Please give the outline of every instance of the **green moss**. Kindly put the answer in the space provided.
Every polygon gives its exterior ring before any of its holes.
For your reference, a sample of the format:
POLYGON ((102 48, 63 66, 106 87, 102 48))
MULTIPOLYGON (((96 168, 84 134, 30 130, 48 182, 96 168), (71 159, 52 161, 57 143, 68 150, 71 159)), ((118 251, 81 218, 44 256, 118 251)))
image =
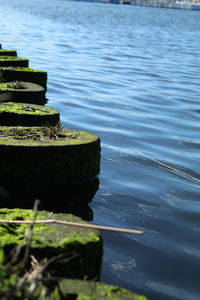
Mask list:
POLYGON ((32 104, 16 103, 12 102, 8 102, 6 103, 0 103, 0 113, 3 112, 7 112, 20 113, 20 114, 25 112, 27 114, 33 114, 31 113, 42 115, 58 112, 56 110, 50 107, 42 106, 32 104))
MULTIPOLYGON (((66 129, 62 128, 60 134, 55 138, 50 138, 45 132, 45 127, 27 127, 19 126, 15 127, 9 126, 0 126, 0 145, 25 146, 29 147, 46 146, 64 146, 83 145, 95 142, 100 139, 92 133, 78 130, 66 129), (18 136, 16 131, 22 132, 22 139, 18 140, 18 136)), ((44 109, 45 111, 45 106, 44 109)))
POLYGON ((21 67, 28 67, 28 59, 24 58, 22 58, 11 56, 0 56, 0 67, 8 66, 21 67))
MULTIPOLYGON (((77 228, 70 226, 55 224, 34 224, 34 232, 31 247, 31 253, 39 260, 45 258, 49 259, 59 254, 63 254, 64 258, 70 257, 72 253, 76 253, 77 257, 73 260, 66 263, 62 260, 62 264, 57 264, 52 266, 52 270, 48 270, 51 272, 54 268, 60 276, 78 278, 82 278, 85 276, 88 278, 99 277, 100 275, 102 252, 102 241, 99 231, 82 228, 77 228)), ((0 223, 0 243, 7 253, 8 251, 17 245, 22 244, 24 250, 27 243, 27 238, 29 234, 29 225, 25 224, 8 224, 0 223)), ((33 210, 15 209, 0 209, 0 219, 17 220, 19 219, 24 220, 33 220, 33 210)), ((84 223, 81 219, 72 215, 62 214, 55 214, 45 211, 39 211, 38 213, 37 220, 50 219, 56 219, 60 220, 84 223)))
POLYGON ((97 300, 95 299, 102 300, 148 300, 146 296, 139 295, 131 291, 125 289, 118 286, 106 285, 108 284, 97 282, 84 281, 76 280, 61 280, 57 283, 59 284, 60 292, 63 297, 63 299, 68 299, 68 297, 74 295, 74 299, 76 297, 77 300, 97 300))
POLYGON ((5 103, 0 103, 0 125, 3 126, 43 126, 49 124, 53 126, 56 126, 60 120, 59 113, 58 111, 50 107, 49 107, 38 105, 19 103, 7 102, 5 103))
POLYGON ((32 82, 40 85, 46 89, 47 85, 47 72, 41 70, 37 70, 29 68, 13 67, 1 67, 0 70, 0 82, 10 82, 18 80, 28 82, 32 82))
POLYGON ((12 71, 10 70, 15 71, 24 72, 43 73, 47 74, 47 72, 42 70, 30 68, 28 67, 3 67, 1 68, 0 69, 1 70, 5 71, 7 70, 12 71))
POLYGON ((1 56, 0 59, 1 61, 8 60, 13 60, 17 61, 26 60, 26 58, 15 57, 9 56, 1 56))
POLYGON ((36 84, 31 83, 33 82, 14 81, 13 82, 9 82, 1 83, 0 85, 0 89, 3 91, 18 91, 23 90, 21 91, 28 90, 32 90, 30 91, 37 89, 39 89, 39 86, 36 84))

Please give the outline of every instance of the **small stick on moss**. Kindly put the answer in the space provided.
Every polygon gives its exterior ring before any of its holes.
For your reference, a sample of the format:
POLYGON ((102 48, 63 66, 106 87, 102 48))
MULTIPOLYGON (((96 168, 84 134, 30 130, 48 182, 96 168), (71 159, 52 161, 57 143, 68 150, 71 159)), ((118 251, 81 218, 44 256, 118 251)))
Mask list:
POLYGON ((25 267, 29 259, 30 253, 31 244, 32 240, 34 226, 36 219, 38 210, 38 206, 40 202, 37 198, 34 203, 34 205, 33 212, 34 210, 33 220, 31 224, 30 225, 30 235, 29 237, 27 246, 25 250, 24 259, 24 267, 25 267))
POLYGON ((138 153, 143 155, 149 158, 153 161, 160 165, 169 169, 176 172, 188 177, 196 181, 200 182, 200 179, 197 179, 197 178, 190 175, 177 169, 172 167, 169 165, 163 163, 153 158, 149 155, 139 152, 138 153))
POLYGON ((138 235, 142 235, 144 232, 140 230, 130 229, 120 228, 107 226, 91 224, 87 224, 75 222, 62 221, 54 219, 48 219, 44 220, 27 221, 21 220, 0 220, 0 223, 17 224, 56 224, 72 226, 86 228, 102 230, 108 231, 112 231, 124 233, 134 234, 138 235))

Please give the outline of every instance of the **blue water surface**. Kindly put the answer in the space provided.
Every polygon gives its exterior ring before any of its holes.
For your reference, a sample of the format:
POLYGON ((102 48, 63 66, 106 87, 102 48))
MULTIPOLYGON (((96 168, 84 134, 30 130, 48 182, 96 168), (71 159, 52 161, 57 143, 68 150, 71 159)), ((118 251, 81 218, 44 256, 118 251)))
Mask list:
POLYGON ((48 71, 48 104, 60 111, 62 124, 66 127, 75 128, 93 132, 101 138, 102 154, 100 180, 99 188, 90 205, 93 212, 93 222, 98 224, 143 230, 145 235, 139 236, 119 233, 103 232, 104 246, 104 255, 101 281, 118 285, 149 296, 153 300, 200 300, 200 181, 194 179, 200 179, 200 42, 200 15, 198 11, 177 10, 83 2, 72 2, 65 0, 6 0, 1 0, 0 17, 1 21, 0 38, 3 48, 17 50, 18 56, 29 58, 30 67, 48 71), (166 167, 158 162, 168 165, 195 178, 193 178, 166 167))

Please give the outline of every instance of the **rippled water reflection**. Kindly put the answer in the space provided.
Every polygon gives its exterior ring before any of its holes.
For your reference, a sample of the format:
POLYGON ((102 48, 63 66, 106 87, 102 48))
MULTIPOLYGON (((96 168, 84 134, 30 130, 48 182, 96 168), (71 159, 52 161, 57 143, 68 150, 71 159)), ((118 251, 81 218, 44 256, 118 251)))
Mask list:
POLYGON ((102 161, 99 188, 89 207, 93 210, 93 222, 100 224, 142 229, 146 233, 141 237, 112 233, 103 233, 104 241, 104 260, 101 280, 112 283, 149 295, 152 299, 195 300, 199 299, 200 244, 199 240, 200 224, 199 182, 162 166, 143 154, 147 154, 155 159, 198 178, 200 172, 199 161, 200 139, 200 107, 199 103, 200 57, 200 23, 199 12, 150 8, 130 6, 110 5, 52 0, 47 1, 1 0, 0 14, 1 18, 1 40, 4 48, 17 50, 19 56, 30 58, 30 67, 42 69, 48 71, 48 104, 59 110, 61 114, 61 121, 65 126, 91 131, 101 137, 102 146, 102 161))

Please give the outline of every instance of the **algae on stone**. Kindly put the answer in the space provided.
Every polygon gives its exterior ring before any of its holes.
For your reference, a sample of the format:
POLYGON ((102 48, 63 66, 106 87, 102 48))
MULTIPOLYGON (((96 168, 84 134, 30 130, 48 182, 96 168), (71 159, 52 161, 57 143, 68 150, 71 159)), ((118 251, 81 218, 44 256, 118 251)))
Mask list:
POLYGON ((58 111, 50 107, 49 107, 38 105, 22 103, 6 102, 2 103, 0 103, 0 126, 42 126, 47 125, 56 126, 60 120, 60 115, 58 111))
POLYGON ((95 135, 91 133, 77 130, 65 129, 60 130, 59 128, 51 128, 48 134, 48 128, 38 127, 12 127, 2 126, 0 130, 0 179, 2 184, 28 187, 53 187, 66 185, 68 183, 85 183, 90 181, 96 177, 100 170, 100 139, 95 135))
POLYGON ((12 56, 0 56, 0 67, 7 67, 11 66, 16 67, 28 67, 29 63, 29 60, 25 58, 21 58, 12 56))
MULTIPOLYGON (((45 258, 49 259, 58 255, 63 255, 62 259, 53 264, 49 267, 48 271, 54 275, 65 277, 77 278, 81 279, 85 277, 89 279, 100 277, 101 265, 103 250, 101 235, 99 231, 91 229, 81 228, 77 228, 73 226, 69 226, 57 224, 35 224, 34 227, 33 236, 31 245, 30 254, 35 256, 36 260, 41 260, 45 258), (69 259, 73 254, 75 258, 71 260, 69 259)), ((22 256, 28 240, 30 224, 12 224, 0 223, 0 244, 7 253, 17 245, 22 245, 22 249, 21 256, 22 256)), ((33 210, 17 209, 5 209, 0 209, 0 219, 11 220, 33 220, 33 210)), ((85 223, 82 219, 68 214, 55 214, 45 211, 38 211, 37 220, 52 219, 74 222, 85 223)))
POLYGON ((47 85, 47 72, 41 70, 37 70, 29 68, 11 67, 0 67, 0 82, 4 82, 21 81, 30 82, 38 84, 42 86, 46 91, 47 85))

